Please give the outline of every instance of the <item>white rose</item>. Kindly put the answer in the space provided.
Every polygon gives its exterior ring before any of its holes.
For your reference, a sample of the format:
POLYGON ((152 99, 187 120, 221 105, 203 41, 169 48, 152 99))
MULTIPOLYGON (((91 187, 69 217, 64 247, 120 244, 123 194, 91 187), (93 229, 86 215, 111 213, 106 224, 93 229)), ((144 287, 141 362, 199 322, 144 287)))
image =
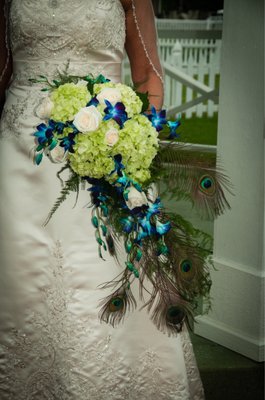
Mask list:
POLYGON ((83 133, 86 132, 91 132, 97 130, 102 120, 102 117, 100 113, 95 106, 91 105, 92 106, 85 107, 83 108, 75 115, 73 123, 79 131, 83 133))
POLYGON ((144 205, 147 205, 148 203, 146 196, 144 192, 140 192, 133 186, 129 188, 128 199, 126 202, 128 208, 131 210, 137 207, 140 207, 144 205))
POLYGON ((108 146, 114 146, 117 142, 119 139, 119 133, 117 129, 113 128, 109 130, 108 130, 105 135, 105 139, 108 146))
POLYGON ((105 100, 107 100, 113 105, 114 105, 118 102, 121 102, 121 91, 116 88, 104 88, 97 96, 97 98, 100 104, 104 104, 105 106, 105 100))
POLYGON ((148 199, 152 201, 153 203, 156 200, 159 194, 158 195, 158 190, 156 185, 152 183, 150 187, 148 189, 147 196, 148 194, 148 199))
POLYGON ((64 148, 59 145, 57 145, 57 146, 48 152, 48 154, 47 154, 51 162, 56 163, 60 163, 65 162, 68 156, 68 152, 67 151, 65 152, 64 148))
POLYGON ((49 119, 51 115, 52 107, 53 109, 54 104, 51 100, 50 97, 47 96, 42 100, 40 104, 37 108, 36 113, 39 118, 44 119, 49 119))

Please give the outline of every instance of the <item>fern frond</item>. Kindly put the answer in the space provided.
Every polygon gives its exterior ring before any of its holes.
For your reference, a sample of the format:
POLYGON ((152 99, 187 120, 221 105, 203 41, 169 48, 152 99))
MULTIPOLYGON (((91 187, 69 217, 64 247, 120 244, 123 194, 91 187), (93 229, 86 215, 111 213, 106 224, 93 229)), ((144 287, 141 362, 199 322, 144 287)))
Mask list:
POLYGON ((77 174, 73 173, 72 173, 71 177, 66 181, 62 189, 61 190, 60 194, 49 213, 48 216, 43 225, 46 226, 49 222, 54 214, 60 206, 66 199, 71 192, 76 192, 77 196, 75 204, 76 204, 78 196, 79 190, 80 178, 77 174))

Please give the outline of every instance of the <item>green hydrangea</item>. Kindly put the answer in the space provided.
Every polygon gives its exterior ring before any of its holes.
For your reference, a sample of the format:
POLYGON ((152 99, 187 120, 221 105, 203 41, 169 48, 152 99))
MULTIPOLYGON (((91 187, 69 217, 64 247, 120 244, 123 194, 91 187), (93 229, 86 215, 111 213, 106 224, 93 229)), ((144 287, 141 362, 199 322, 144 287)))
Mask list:
POLYGON ((74 119, 74 115, 90 101, 91 96, 86 86, 81 85, 77 85, 73 83, 67 83, 60 86, 52 92, 51 99, 54 104, 51 114, 51 118, 57 121, 65 122, 74 119))
POLYGON ((158 145, 158 135, 156 131, 152 126, 151 122, 144 115, 139 115, 125 122, 123 129, 119 130, 119 126, 113 121, 103 121, 98 130, 87 134, 78 134, 75 139, 76 143, 74 146, 75 153, 69 155, 70 166, 75 172, 81 176, 89 176, 99 179, 103 177, 111 181, 114 177, 109 177, 110 172, 114 169, 114 164, 113 157, 118 154, 121 154, 126 174, 139 183, 143 183, 150 178, 150 173, 149 168, 153 159, 157 153, 158 145), (119 133, 119 141, 113 146, 109 146, 106 141, 106 133, 113 128, 117 129, 119 133))
POLYGON ((106 132, 113 127, 118 128, 118 125, 113 121, 101 122, 101 124, 98 130, 87 134, 83 133, 78 134, 75 139, 76 144, 74 146, 75 153, 69 155, 69 160, 71 168, 78 174, 81 176, 87 176, 99 179, 108 175, 114 168, 114 162, 111 156, 113 155, 113 147, 107 145, 105 138, 106 132))
POLYGON ((121 93, 121 100, 124 105, 129 118, 131 118, 135 115, 139 114, 141 112, 143 103, 132 88, 126 85, 120 83, 106 82, 108 83, 99 84, 95 84, 94 87, 94 92, 96 95, 100 93, 104 88, 113 88, 118 89, 121 93))
MULTIPOLYGON (((150 178, 150 173, 149 169, 153 159, 157 153, 158 147, 158 135, 156 130, 146 116, 140 114, 142 106, 142 102, 133 90, 128 86, 118 83, 107 82, 103 84, 95 84, 94 89, 95 95, 99 93, 105 88, 115 88, 120 90, 122 101, 126 108, 129 118, 124 124, 122 130, 114 120, 102 121, 98 129, 93 132, 85 133, 78 133, 75 138, 74 153, 69 154, 69 163, 74 172, 81 176, 87 176, 99 179, 104 178, 111 181, 116 178, 108 175, 114 170, 114 164, 113 157, 118 154, 121 154, 126 174, 134 180, 142 184, 150 178), (106 138, 107 131, 112 130, 108 135, 108 141, 113 133, 113 128, 118 131, 118 141, 113 145, 108 144, 106 138)), ((78 85, 72 83, 68 83, 61 86, 52 93, 51 99, 54 104, 51 116, 53 120, 64 122, 68 120, 73 120, 75 114, 88 103, 91 98, 86 86, 78 85)), ((68 135, 72 128, 65 128, 60 137, 68 135)), ((98 105, 98 109, 103 115, 104 105, 98 105)))
POLYGON ((119 140, 113 148, 116 154, 121 154, 122 156, 123 162, 126 168, 126 172, 131 178, 140 183, 143 183, 150 178, 150 173, 149 168, 158 150, 158 135, 151 123, 144 115, 137 115, 132 119, 125 122, 124 128, 120 130, 119 136, 119 140))

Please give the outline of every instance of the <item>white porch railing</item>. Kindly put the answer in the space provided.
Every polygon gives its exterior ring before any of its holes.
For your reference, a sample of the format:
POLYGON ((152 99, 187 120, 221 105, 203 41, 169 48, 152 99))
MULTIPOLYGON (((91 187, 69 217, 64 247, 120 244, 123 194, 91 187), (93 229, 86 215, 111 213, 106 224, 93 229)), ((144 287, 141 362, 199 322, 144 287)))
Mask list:
POLYGON ((205 20, 196 20, 164 19, 156 19, 156 23, 157 29, 159 33, 159 37, 165 38, 171 37, 178 38, 182 37, 187 38, 198 38, 203 35, 204 38, 209 37, 220 38, 222 30, 222 20, 210 18, 205 20))
MULTIPOLYGON (((157 20, 160 57, 163 64, 165 76, 165 107, 172 113, 185 113, 186 118, 190 118, 194 114, 199 117, 205 114, 210 117, 218 110, 218 87, 220 68, 221 32, 222 21, 214 21, 210 23, 209 20, 201 21, 157 20), (199 40, 196 36, 200 36, 199 40)), ((123 67, 123 77, 126 83, 130 83, 130 70, 128 60, 125 59, 123 67)))

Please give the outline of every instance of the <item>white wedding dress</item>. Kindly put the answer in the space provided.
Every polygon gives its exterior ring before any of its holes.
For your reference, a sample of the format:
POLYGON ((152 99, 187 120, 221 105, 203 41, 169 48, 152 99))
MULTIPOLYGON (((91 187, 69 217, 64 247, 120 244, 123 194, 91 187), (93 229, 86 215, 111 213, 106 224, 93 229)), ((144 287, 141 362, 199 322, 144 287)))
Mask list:
POLYGON ((36 108, 44 94, 38 85, 33 85, 27 80, 41 74, 52 78, 69 63, 68 72, 74 74, 101 73, 113 80, 120 81, 125 35, 125 16, 120 0, 12 0, 10 11, 10 35, 13 58, 13 77, 7 93, 5 106, 1 122, 1 219, 0 348, 0 400, 46 400, 50 399, 67 400, 191 400, 200 400, 204 398, 201 382, 188 333, 186 329, 176 337, 169 337, 159 332, 151 322, 145 310, 135 311, 127 316, 124 323, 116 328, 100 322, 98 318, 98 303, 108 292, 97 287, 102 283, 111 280, 121 271, 112 259, 100 260, 90 219, 89 194, 85 189, 81 191, 77 205, 74 209, 75 196, 68 198, 44 229, 42 225, 60 190, 60 185, 55 175, 59 167, 46 159, 39 167, 32 164, 32 151, 34 144, 32 134, 40 121, 36 115, 36 108))

